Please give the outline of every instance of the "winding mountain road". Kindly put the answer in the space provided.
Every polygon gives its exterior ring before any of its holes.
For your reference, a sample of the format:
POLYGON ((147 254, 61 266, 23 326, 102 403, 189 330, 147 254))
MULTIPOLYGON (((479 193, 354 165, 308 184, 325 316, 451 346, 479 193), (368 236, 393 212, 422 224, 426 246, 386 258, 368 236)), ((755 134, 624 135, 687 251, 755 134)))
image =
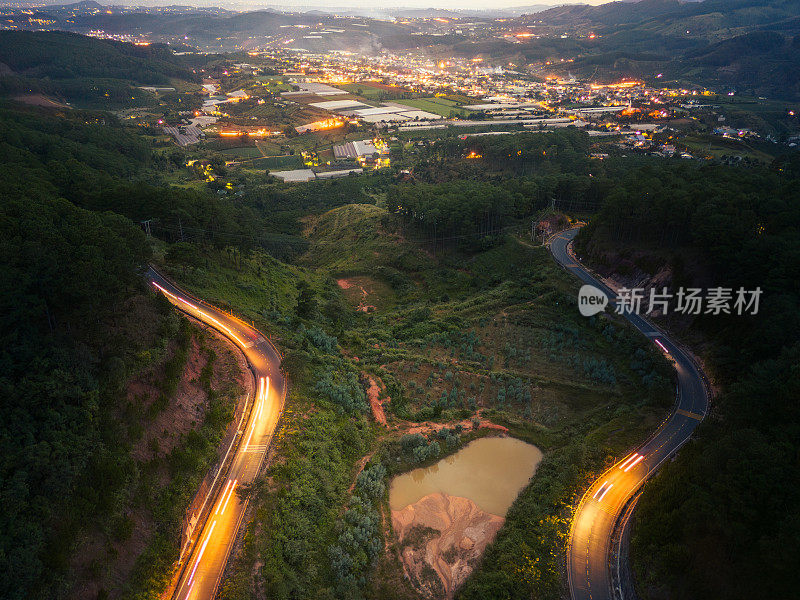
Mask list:
POLYGON ((232 547, 246 509, 247 501, 241 499, 238 493, 242 486, 252 483, 259 472, 282 409, 286 391, 285 380, 280 370, 281 358, 279 353, 266 337, 250 325, 223 311, 193 298, 151 268, 146 275, 151 286, 163 294, 176 308, 215 329, 243 351, 256 382, 256 394, 252 401, 248 400, 237 433, 229 447, 219 476, 200 514, 188 551, 179 566, 178 577, 172 596, 173 600, 212 600, 216 594, 232 547))
MULTIPOLYGON (((610 572, 611 542, 615 527, 626 505, 644 483, 651 473, 678 450, 689 438, 708 410, 708 397, 704 378, 692 359, 666 335, 638 314, 626 312, 624 316, 635 327, 672 357, 677 374, 677 402, 673 411, 649 439, 632 453, 624 457, 595 481, 582 498, 573 519, 567 553, 567 571, 571 597, 575 600, 609 600, 622 597, 621 590, 613 589, 610 572)), ((549 246, 554 258, 567 270, 584 282, 601 290, 609 297, 609 306, 615 306, 615 292, 585 269, 576 259, 569 247, 578 231, 577 227, 551 237, 549 246)))

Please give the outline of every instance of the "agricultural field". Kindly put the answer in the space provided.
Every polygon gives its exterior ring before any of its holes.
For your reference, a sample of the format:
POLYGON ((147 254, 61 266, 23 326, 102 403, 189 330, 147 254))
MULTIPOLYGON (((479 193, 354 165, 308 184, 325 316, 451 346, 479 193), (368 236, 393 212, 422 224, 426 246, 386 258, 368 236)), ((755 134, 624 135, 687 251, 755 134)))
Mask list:
POLYGON ((719 159, 728 156, 739 156, 768 164, 776 157, 767 152, 775 149, 763 143, 752 144, 747 140, 727 138, 718 135, 702 134, 689 134, 680 138, 680 143, 686 146, 690 152, 700 158, 709 157, 719 159))
POLYGON ((289 170, 302 168, 303 164, 302 159, 299 155, 280 155, 258 158, 256 158, 247 164, 252 168, 274 170, 289 170))
POLYGON ((443 96, 437 96, 438 99, 445 98, 459 104, 474 104, 480 101, 476 98, 471 97, 461 94, 446 94, 443 96))
POLYGON ((278 154, 283 151, 282 144, 280 144, 270 140, 255 140, 255 145, 260 151, 262 156, 273 156, 278 154))
POLYGON ((773 127, 777 134, 790 128, 790 120, 796 122, 796 115, 800 114, 800 103, 744 96, 714 96, 709 100, 719 106, 734 127, 749 127, 758 129, 763 131, 773 127), (790 111, 795 112, 793 120, 790 111))
POLYGON ((243 146, 242 147, 228 148, 218 151, 227 158, 240 158, 249 159, 262 157, 263 155, 257 146, 243 146))
POLYGON ((465 110, 458 108, 458 104, 454 101, 441 97, 430 97, 428 98, 406 99, 398 101, 398 103, 440 115, 446 118, 453 117, 463 117, 469 114, 465 110))
POLYGON ((268 91, 269 93, 276 94, 287 91, 291 91, 296 87, 287 81, 285 77, 281 76, 260 76, 255 78, 259 85, 251 86, 255 90, 262 89, 262 91, 268 91))
POLYGON ((358 82, 360 83, 354 83, 337 85, 336 87, 366 99, 376 101, 394 100, 408 96, 414 92, 396 87, 374 83, 358 82))

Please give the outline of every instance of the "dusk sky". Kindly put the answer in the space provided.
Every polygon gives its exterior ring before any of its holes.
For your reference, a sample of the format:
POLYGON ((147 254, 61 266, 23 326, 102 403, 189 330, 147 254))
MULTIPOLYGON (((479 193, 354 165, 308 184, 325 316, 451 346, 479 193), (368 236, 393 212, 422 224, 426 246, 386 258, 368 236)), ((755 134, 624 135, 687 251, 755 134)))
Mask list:
MULTIPOLYGON (((482 10, 493 8, 508 8, 524 6, 557 6, 567 4, 586 4, 595 5, 607 3, 608 0, 565 0, 561 1, 543 0, 499 0, 490 4, 483 0, 374 0, 366 7, 364 2, 356 0, 294 0, 287 2, 260 2, 256 0, 191 0, 181 4, 190 6, 217 7, 244 10, 256 10, 266 8, 291 11, 299 9, 304 10, 315 8, 331 10, 337 8, 432 8, 482 10)), ((100 4, 109 5, 138 6, 166 6, 175 4, 175 0, 136 0, 127 2, 118 0, 99 0, 100 4)), ((53 5, 69 4, 69 0, 45 0, 44 4, 53 5)))

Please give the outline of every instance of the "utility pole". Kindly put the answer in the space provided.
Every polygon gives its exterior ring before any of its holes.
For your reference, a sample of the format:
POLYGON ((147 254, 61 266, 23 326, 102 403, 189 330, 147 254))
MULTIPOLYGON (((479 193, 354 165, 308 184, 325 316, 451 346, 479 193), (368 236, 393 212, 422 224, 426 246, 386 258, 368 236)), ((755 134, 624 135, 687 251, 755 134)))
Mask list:
POLYGON ((181 241, 182 243, 184 240, 184 235, 182 227, 182 222, 180 218, 178 219, 179 223, 179 229, 181 241))

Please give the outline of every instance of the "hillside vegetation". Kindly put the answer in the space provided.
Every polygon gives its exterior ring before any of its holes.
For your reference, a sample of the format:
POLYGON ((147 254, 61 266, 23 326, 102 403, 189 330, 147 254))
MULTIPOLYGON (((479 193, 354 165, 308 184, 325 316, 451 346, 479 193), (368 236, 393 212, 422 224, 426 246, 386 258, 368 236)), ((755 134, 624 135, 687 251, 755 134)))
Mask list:
POLYGON ((647 598, 771 598, 791 596, 797 580, 798 532, 798 486, 788 485, 800 476, 795 458, 800 422, 797 406, 797 375, 800 332, 800 246, 796 235, 800 224, 800 189, 796 164, 786 160, 776 172, 754 170, 736 175, 707 168, 695 174, 641 172, 620 186, 578 239, 578 246, 604 272, 612 272, 623 263, 643 276, 672 272, 672 287, 700 285, 764 290, 757 316, 700 316, 689 322, 673 321, 679 334, 690 335, 693 330, 705 333, 705 357, 721 391, 708 418, 698 429, 694 440, 645 487, 633 529, 632 552, 641 595, 647 598))
MULTIPOLYGON (((557 268, 542 247, 528 247, 526 240, 495 233, 476 246, 440 245, 435 258, 398 213, 374 204, 353 204, 303 218, 309 249, 291 266, 259 254, 216 253, 199 246, 199 263, 173 262, 173 274, 198 294, 238 310, 274 335, 286 352, 284 363, 292 381, 286 416, 277 435, 278 458, 264 482, 255 487, 259 508, 235 576, 226 587, 225 598, 247 598, 253 586, 262 587, 270 597, 403 598, 415 597, 403 582, 391 531, 381 526, 387 476, 454 450, 469 439, 462 431, 464 421, 487 419, 508 426, 514 434, 539 445, 548 454, 531 486, 524 491, 486 560, 461 592, 464 598, 494 597, 503 590, 556 598, 560 587, 555 549, 564 546, 571 504, 588 472, 599 470, 660 420, 672 397, 668 368, 663 360, 621 322, 582 319, 574 309, 575 283, 557 268), (389 429, 368 424, 362 381, 367 376, 383 383, 389 429), (361 491, 362 476, 351 493, 354 463, 364 456, 377 493, 361 491), (401 437, 407 427, 428 422, 442 424, 441 434, 401 437), (267 565, 254 580, 250 575, 256 563, 267 565), (357 446, 341 445, 360 431, 357 446), (522 579, 514 574, 517 567, 528 573, 522 579), (379 551, 385 538, 391 551, 379 551), (344 518, 336 506, 347 506, 344 518)), ((399 189, 387 190, 387 204, 394 206, 399 189)), ((429 200, 449 202, 444 191, 429 200)))
POLYGON ((184 58, 177 56, 165 45, 137 46, 133 44, 100 39, 59 31, 36 32, 0 30, 0 62, 5 66, 0 72, 0 95, 43 93, 87 107, 109 109, 152 104, 155 97, 137 86, 152 86, 173 87, 175 79, 199 84, 199 78, 184 58))
MULTIPOLYGON (((593 220, 579 238, 579 249, 602 270, 654 276, 667 264, 676 285, 700 282, 765 289, 758 318, 700 318, 690 326, 707 335, 706 357, 723 390, 708 426, 644 493, 633 541, 634 565, 646 597, 788 597, 795 555, 797 521, 796 473, 798 296, 798 163, 796 155, 775 159, 766 153, 738 165, 627 155, 575 129, 460 138, 449 130, 419 143, 392 143, 392 169, 300 185, 281 184, 258 166, 225 164, 251 151, 220 142, 179 149, 160 131, 101 110, 151 103, 177 114, 177 101, 138 90, 139 85, 196 85, 199 60, 225 69, 214 57, 181 58, 162 46, 139 47, 60 33, 0 32, 0 88, 5 96, 43 92, 75 104, 46 110, 4 99, 0 104, 2 200, 0 204, 0 501, 0 596, 12 598, 116 597, 153 598, 161 594, 178 551, 180 521, 189 499, 212 462, 238 390, 236 369, 217 345, 146 290, 140 274, 151 260, 193 293, 251 321, 280 347, 290 391, 264 476, 246 490, 252 517, 220 594, 225 598, 409 599, 417 596, 396 558, 401 549, 387 520, 387 483, 396 474, 433 463, 476 437, 501 431, 538 445, 546 454, 537 474, 512 507, 504 528, 459 593, 461 598, 562 597, 561 563, 573 506, 589 482, 655 428, 674 401, 673 370, 649 342, 612 314, 585 319, 576 310, 577 281, 557 267, 539 241, 538 223, 567 225, 570 217, 593 220), (179 396, 185 388, 194 392, 190 411, 179 396), (588 157, 608 149, 603 161, 588 157)), ((539 56, 569 48, 581 54, 574 68, 653 69, 677 55, 722 74, 734 61, 794 60, 792 2, 775 2, 756 30, 744 30, 726 16, 707 15, 694 5, 656 0, 638 4, 558 8, 606 27, 599 39, 548 37, 512 48, 539 56), (719 33, 687 38, 678 29, 690 13, 719 33), (615 58, 601 46, 614 41, 622 48, 615 58)), ((199 13, 186 17, 98 13, 82 22, 110 31, 191 29, 217 47, 219 36, 287 24, 320 22, 319 15, 199 13)), ((404 24, 370 21, 356 40, 370 49, 377 36, 412 37, 404 24)), ((791 84, 792 64, 764 61, 765 72, 782 69, 791 84)), ((356 27, 349 19, 332 17, 326 22, 356 27)), ((742 11, 767 5, 736 1, 742 11)))
MULTIPOLYGON (((230 417, 236 374, 228 373, 229 382, 221 385, 210 345, 175 314, 168 304, 147 293, 140 273, 151 257, 151 246, 141 228, 125 216, 93 205, 91 198, 109 200, 103 193, 166 166, 152 154, 146 142, 115 122, 112 117, 74 111, 62 116, 38 109, 3 107, 0 112, 4 134, 1 172, 5 183, 0 204, 0 339, 0 387, 4 401, 0 410, 0 493, 4 508, 0 521, 0 566, 5 574, 0 585, 3 598, 54 598, 95 596, 140 597, 160 591, 177 554, 183 512, 216 455, 218 440, 230 417), (159 420, 172 405, 192 347, 204 366, 198 378, 196 422, 173 431, 177 419, 158 429, 159 420), (148 393, 131 393, 134 378, 148 393)), ((139 190, 140 198, 165 191, 153 185, 139 190)))

